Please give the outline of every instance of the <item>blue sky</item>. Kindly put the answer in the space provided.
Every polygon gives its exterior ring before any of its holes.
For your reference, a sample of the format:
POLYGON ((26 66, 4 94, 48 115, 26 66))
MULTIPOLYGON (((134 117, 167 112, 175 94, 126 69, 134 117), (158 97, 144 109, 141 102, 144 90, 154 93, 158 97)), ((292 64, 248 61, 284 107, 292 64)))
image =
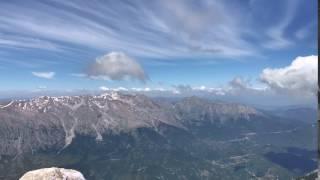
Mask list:
POLYGON ((59 90, 61 91, 78 89, 97 90, 102 87, 113 88, 123 87, 128 89, 133 88, 156 88, 171 89, 180 85, 195 87, 219 88, 228 86, 233 79, 239 77, 247 82, 253 87, 269 87, 270 84, 262 82, 260 77, 263 70, 267 68, 283 68, 288 66, 299 56, 305 57, 317 54, 317 0, 311 0, 249 0, 162 0, 80 1, 13 1, 0 1, 0 91, 4 94, 9 91, 59 90), (135 70, 130 67, 120 68, 114 64, 110 64, 112 57, 107 55, 114 52, 124 54, 124 65, 134 61, 135 70), (107 58, 103 69, 92 69, 99 58, 107 58), (140 71, 139 79, 136 71, 140 71))

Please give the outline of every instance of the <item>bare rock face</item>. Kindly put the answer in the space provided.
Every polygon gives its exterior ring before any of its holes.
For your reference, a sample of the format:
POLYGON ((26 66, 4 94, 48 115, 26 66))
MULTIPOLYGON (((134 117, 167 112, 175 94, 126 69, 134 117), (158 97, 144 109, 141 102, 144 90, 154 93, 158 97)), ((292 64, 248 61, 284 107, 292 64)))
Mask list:
POLYGON ((24 174, 19 180, 85 180, 84 176, 79 172, 75 170, 70 169, 66 169, 62 168, 50 167, 52 168, 46 168, 30 171, 24 174))

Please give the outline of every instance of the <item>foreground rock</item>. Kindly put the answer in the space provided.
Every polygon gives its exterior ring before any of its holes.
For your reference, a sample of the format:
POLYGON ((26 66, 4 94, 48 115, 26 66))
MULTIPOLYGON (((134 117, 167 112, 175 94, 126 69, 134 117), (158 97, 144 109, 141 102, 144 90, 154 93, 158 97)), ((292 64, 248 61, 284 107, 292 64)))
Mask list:
POLYGON ((50 168, 46 168, 30 171, 23 175, 20 179, 21 180, 85 180, 84 176, 79 172, 75 170, 69 169, 59 168, 54 167, 50 168))

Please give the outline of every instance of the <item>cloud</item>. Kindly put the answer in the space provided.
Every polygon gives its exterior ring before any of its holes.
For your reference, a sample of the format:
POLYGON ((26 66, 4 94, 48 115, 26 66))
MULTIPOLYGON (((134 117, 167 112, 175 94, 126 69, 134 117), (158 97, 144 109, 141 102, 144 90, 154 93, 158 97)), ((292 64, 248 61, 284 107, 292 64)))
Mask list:
POLYGON ((47 89, 47 86, 38 86, 37 90, 38 89, 47 89))
POLYGON ((264 69, 260 76, 260 80, 267 85, 273 90, 279 92, 288 93, 292 93, 302 95, 315 95, 317 91, 317 87, 318 57, 313 55, 309 56, 301 57, 300 56, 293 60, 291 65, 281 68, 268 68, 264 69))
POLYGON ((250 81, 249 79, 245 79, 241 77, 236 77, 230 81, 229 84, 231 88, 237 89, 241 89, 241 90, 249 88, 251 85, 250 86, 250 81))
POLYGON ((105 86, 102 86, 98 88, 100 89, 98 90, 105 91, 111 90, 109 88, 105 86))
POLYGON ((313 34, 314 34, 313 28, 318 25, 316 24, 318 23, 313 22, 306 25, 307 26, 302 27, 295 32, 295 34, 296 38, 301 40, 312 35, 313 34))
POLYGON ((55 76, 55 72, 32 72, 33 75, 40 78, 51 79, 55 76))
POLYGON ((110 53, 105 55, 101 57, 99 57, 92 63, 91 63, 87 69, 87 75, 92 78, 96 79, 124 80, 129 79, 135 79, 145 82, 148 78, 148 77, 138 62, 132 58, 121 52, 112 52, 110 53))
POLYGON ((148 87, 144 87, 146 88, 132 88, 130 89, 131 91, 142 92, 156 91, 160 91, 163 89, 159 90, 161 89, 152 89, 148 87))
MULTIPOLYGON (((227 57, 260 55, 262 46, 268 48, 286 47, 294 43, 287 35, 287 30, 297 18, 297 14, 304 16, 306 12, 297 10, 302 0, 289 0, 270 3, 262 1, 245 1, 230 3, 223 1, 198 1, 186 0, 136 1, 132 3, 124 1, 112 1, 107 3, 103 1, 98 1, 92 4, 81 0, 77 1, 57 1, 51 2, 33 1, 22 6, 15 3, 0 2, 2 9, 0 13, 0 32, 9 32, 13 35, 0 34, 0 46, 6 46, 6 48, 45 49, 56 52, 57 50, 76 55, 80 52, 84 52, 83 47, 99 52, 112 51, 124 51, 134 56, 164 58, 170 57, 227 56, 227 57), (273 17, 278 18, 276 22, 273 17), (266 3, 270 6, 265 7, 266 3)), ((315 18, 303 18, 308 23, 315 18)), ((311 13, 316 13, 314 8, 311 13)))
POLYGON ((62 47, 52 42, 46 40, 42 40, 30 37, 25 37, 17 35, 12 35, 4 34, 0 32, 0 47, 6 47, 26 49, 38 49, 51 51, 55 51, 57 52, 62 51, 62 47))
POLYGON ((174 94, 178 94, 182 96, 191 96, 195 95, 204 96, 216 96, 214 95, 220 96, 224 96, 227 91, 227 89, 226 88, 216 87, 207 87, 203 85, 201 86, 196 86, 184 85, 180 84, 182 85, 172 85, 173 89, 170 90, 168 89, 165 90, 174 94))
POLYGON ((175 92, 180 93, 184 93, 192 91, 192 87, 189 85, 173 85, 173 87, 175 90, 175 92))
POLYGON ((111 90, 116 91, 130 91, 126 88, 122 87, 117 87, 119 88, 114 88, 111 90))
POLYGON ((243 37, 247 34, 248 29, 253 29, 240 24, 244 19, 241 12, 234 11, 225 3, 218 1, 213 2, 203 1, 183 1, 179 0, 175 1, 164 0, 162 1, 138 1, 131 3, 115 1, 109 3, 99 2, 89 5, 84 1, 74 2, 70 1, 51 2, 53 3, 33 2, 24 6, 20 6, 8 3, 0 3, 3 9, 0 13, 0 32, 12 32, 18 36, 13 36, 3 42, 10 47, 34 47, 51 49, 56 51, 56 49, 64 49, 65 47, 74 48, 81 51, 83 46, 100 51, 112 50, 121 51, 126 51, 132 55, 144 57, 187 57, 191 55, 207 54, 212 55, 239 56, 245 56, 255 54, 257 49, 243 37), (29 39, 26 43, 24 39, 16 38, 22 36, 29 39), (231 11, 236 15, 230 16, 229 11, 231 11))
MULTIPOLYGON (((257 13, 260 15, 264 14, 264 16, 265 17, 261 16, 261 20, 264 18, 269 18, 272 23, 271 22, 272 26, 264 27, 264 32, 259 36, 263 36, 265 35, 267 39, 261 43, 266 48, 273 49, 277 49, 286 48, 293 45, 294 43, 293 39, 289 38, 287 29, 291 24, 295 20, 297 12, 299 9, 299 3, 301 3, 301 1, 297 0, 285 0, 277 3, 276 4, 278 6, 271 9, 282 7, 282 11, 278 11, 281 12, 278 16, 277 13, 279 12, 273 12, 265 14, 264 13, 269 11, 264 11, 257 13), (277 20, 272 18, 277 17, 277 20)), ((274 4, 269 2, 256 1, 252 1, 252 5, 255 4, 259 6, 260 6, 261 10, 264 9, 272 7, 274 4)))
POLYGON ((83 73, 71 73, 70 75, 74 77, 82 78, 87 77, 87 75, 83 73))

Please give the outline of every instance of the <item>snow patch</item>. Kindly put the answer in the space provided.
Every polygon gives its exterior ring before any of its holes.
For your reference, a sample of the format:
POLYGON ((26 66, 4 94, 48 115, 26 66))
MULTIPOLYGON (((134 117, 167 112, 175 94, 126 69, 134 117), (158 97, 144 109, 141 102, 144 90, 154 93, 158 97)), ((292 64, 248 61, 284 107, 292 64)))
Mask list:
POLYGON ((0 107, 0 109, 2 109, 8 107, 12 105, 14 101, 12 101, 6 105, 0 107))

